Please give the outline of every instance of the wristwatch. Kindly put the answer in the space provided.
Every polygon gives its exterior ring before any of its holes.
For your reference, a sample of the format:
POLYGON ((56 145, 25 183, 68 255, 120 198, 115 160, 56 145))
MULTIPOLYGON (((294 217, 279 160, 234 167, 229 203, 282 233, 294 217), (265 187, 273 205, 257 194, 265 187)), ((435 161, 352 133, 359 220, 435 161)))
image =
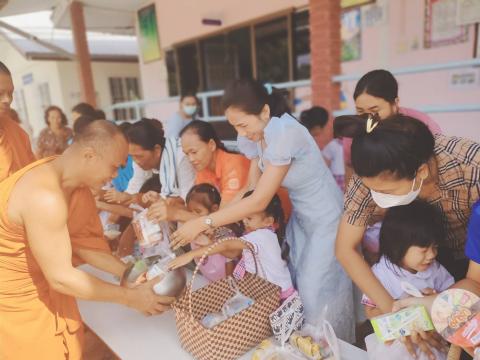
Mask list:
POLYGON ((214 229, 213 221, 210 217, 206 217, 204 221, 204 222, 209 228, 214 229))

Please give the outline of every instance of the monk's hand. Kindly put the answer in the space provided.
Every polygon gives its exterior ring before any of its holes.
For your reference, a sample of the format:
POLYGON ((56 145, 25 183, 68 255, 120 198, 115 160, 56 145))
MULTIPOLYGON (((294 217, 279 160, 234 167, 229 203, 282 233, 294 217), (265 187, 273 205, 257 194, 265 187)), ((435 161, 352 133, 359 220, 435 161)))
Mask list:
POLYGON ((159 199, 153 203, 148 209, 147 216, 148 220, 155 222, 167 221, 168 220, 168 213, 169 207, 164 199, 159 199))
POLYGON ((157 277, 140 285, 130 290, 127 305, 139 311, 148 316, 159 314, 164 312, 170 309, 170 305, 176 299, 173 297, 156 295, 152 287, 161 280, 161 277, 157 277))
POLYGON ((205 223, 204 217, 200 217, 187 222, 183 225, 176 231, 172 235, 170 243, 173 250, 177 249, 190 243, 202 232, 210 228, 205 223))
POLYGON ((157 201, 160 199, 160 194, 154 191, 149 191, 142 195, 142 199, 141 199, 143 203, 148 205, 157 201))

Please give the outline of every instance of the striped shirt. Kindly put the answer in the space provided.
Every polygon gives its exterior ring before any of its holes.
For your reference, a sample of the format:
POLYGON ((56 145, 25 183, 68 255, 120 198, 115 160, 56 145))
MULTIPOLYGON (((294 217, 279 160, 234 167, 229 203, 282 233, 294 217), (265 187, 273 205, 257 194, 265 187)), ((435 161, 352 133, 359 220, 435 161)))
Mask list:
MULTIPOLYGON (((435 205, 441 210, 447 225, 447 247, 453 250, 456 258, 463 257, 463 251, 465 243, 467 226, 473 204, 480 198, 480 144, 466 139, 435 134, 434 160, 436 164, 436 169, 429 168, 432 174, 436 179, 436 190, 427 198, 423 199, 435 205)), ((354 175, 349 183, 345 197, 344 213, 349 224, 359 226, 365 226, 379 220, 374 218, 375 214, 382 211, 376 206, 368 189, 357 175, 354 175)))

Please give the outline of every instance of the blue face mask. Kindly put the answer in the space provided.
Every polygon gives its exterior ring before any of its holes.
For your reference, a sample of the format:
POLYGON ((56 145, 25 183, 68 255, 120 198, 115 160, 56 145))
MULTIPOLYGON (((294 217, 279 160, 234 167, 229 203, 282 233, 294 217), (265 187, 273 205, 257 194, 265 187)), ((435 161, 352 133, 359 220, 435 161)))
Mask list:
POLYGON ((195 114, 197 110, 197 105, 183 105, 182 110, 183 108, 183 111, 186 115, 191 116, 195 114))

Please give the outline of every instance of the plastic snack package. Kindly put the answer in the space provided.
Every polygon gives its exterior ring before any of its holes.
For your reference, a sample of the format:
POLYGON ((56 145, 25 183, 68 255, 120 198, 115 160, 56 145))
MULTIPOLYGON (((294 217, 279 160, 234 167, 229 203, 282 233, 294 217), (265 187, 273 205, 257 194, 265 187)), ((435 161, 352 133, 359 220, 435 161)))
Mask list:
POLYGON ((305 357, 310 360, 321 360, 325 359, 334 360, 340 360, 340 352, 337 338, 331 324, 327 321, 328 308, 326 305, 319 317, 314 324, 307 323, 301 331, 297 331, 293 333, 288 342, 294 347, 305 357))
POLYGON ((229 277, 228 280, 230 287, 235 293, 232 297, 227 300, 223 306, 222 311, 227 317, 231 317, 239 313, 254 304, 254 300, 248 297, 241 293, 235 281, 232 277, 229 277))
POLYGON ((386 314, 372 318, 370 321, 379 340, 383 342, 397 339, 401 337, 410 335, 412 331, 417 330, 429 331, 434 329, 432 322, 428 313, 424 306, 420 305, 405 308, 397 312, 386 314))
POLYGON ((134 230, 138 240, 141 247, 148 247, 153 245, 163 240, 163 235, 162 229, 159 224, 152 222, 147 219, 147 209, 143 209, 142 211, 134 213, 134 217, 132 223, 134 230))
POLYGON ((479 347, 480 343, 480 298, 476 295, 466 290, 460 289, 449 289, 439 294, 432 305, 432 319, 436 329, 444 339, 458 346, 471 348, 479 347))
POLYGON ((201 322, 203 326, 210 329, 214 327, 227 319, 227 315, 226 317, 222 312, 217 312, 219 313, 209 313, 205 315, 201 322))

